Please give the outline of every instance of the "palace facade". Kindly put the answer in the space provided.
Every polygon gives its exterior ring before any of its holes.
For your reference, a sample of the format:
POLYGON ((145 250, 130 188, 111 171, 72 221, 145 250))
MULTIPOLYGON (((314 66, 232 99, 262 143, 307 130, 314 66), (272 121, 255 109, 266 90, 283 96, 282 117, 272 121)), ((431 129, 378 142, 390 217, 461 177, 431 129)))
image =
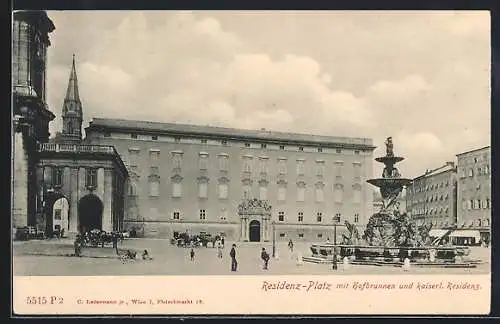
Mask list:
POLYGON ((365 181, 372 176, 374 146, 371 139, 335 137, 275 132, 263 129, 256 131, 250 130, 117 119, 94 118, 86 129, 86 140, 88 144, 109 145, 115 147, 127 166, 130 177, 127 188, 124 224, 127 229, 133 229, 147 237, 171 237, 173 232, 224 232, 230 239, 249 241, 270 240, 273 228, 277 239, 310 240, 325 240, 332 237, 334 224, 343 224, 345 220, 360 226, 364 226, 372 213, 373 191, 365 181))

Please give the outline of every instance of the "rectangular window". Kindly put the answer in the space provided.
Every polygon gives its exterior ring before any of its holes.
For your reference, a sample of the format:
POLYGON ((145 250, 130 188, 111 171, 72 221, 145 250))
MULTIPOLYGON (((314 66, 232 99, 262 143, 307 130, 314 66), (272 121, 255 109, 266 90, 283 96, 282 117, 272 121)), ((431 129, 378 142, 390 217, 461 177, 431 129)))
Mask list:
POLYGON ((354 222, 357 223, 359 222, 359 214, 356 213, 354 216, 354 222))
POLYGON ((262 150, 263 148, 264 150, 267 146, 267 144, 263 143, 261 145, 262 150))
POLYGON ((221 140, 221 145, 225 145, 224 146, 228 144, 227 140, 221 140))
POLYGON ((209 165, 208 155, 200 155, 199 162, 199 169, 202 170, 208 170, 208 163, 209 165))
POLYGON ((266 158, 261 158, 259 162, 260 162, 260 173, 263 174, 267 174, 268 172, 268 159, 266 158))
POLYGON ((281 233, 280 232, 279 237, 283 237, 281 238, 285 237, 285 233, 281 233))
POLYGON ((359 150, 355 150, 354 153, 354 154, 359 155, 360 153, 360 151, 359 150))
POLYGON ((316 169, 316 175, 320 177, 323 177, 324 175, 325 166, 323 162, 317 162, 316 169))
POLYGON ((199 183, 199 198, 207 198, 208 196, 208 184, 205 182, 201 182, 203 183, 199 183))
POLYGON ((304 234, 303 233, 299 233, 298 236, 299 238, 303 238, 304 236, 304 234))
POLYGON ((320 233, 318 233, 317 236, 317 238, 321 238, 324 236, 320 233))
POLYGON ((357 204, 361 203, 361 189, 356 188, 355 190, 354 188, 353 195, 353 202, 357 204))
POLYGON ((159 161, 160 155, 160 151, 156 150, 150 150, 149 155, 150 159, 150 163, 154 165, 156 165, 159 161))
POLYGON ((286 160, 280 159, 278 163, 278 171, 280 175, 285 175, 287 172, 286 160))
POLYGON ((182 155, 177 153, 174 153, 172 158, 173 168, 176 169, 180 169, 182 164, 182 155))
POLYGON ((342 153, 342 150, 340 149, 336 149, 336 153, 338 154, 342 153))
POLYGON ((159 175, 159 167, 157 166, 154 166, 150 167, 150 175, 159 175))
POLYGON ((337 203, 342 203, 343 201, 343 189, 341 188, 335 188, 334 191, 334 202, 337 203))
POLYGON ((317 214, 317 222, 322 222, 322 214, 323 213, 319 212, 317 214))
POLYGON ((174 141, 175 143, 179 143, 180 141, 180 137, 174 137, 174 141))
POLYGON ((179 220, 180 218, 180 212, 176 211, 174 212, 173 213, 173 219, 175 220, 179 220))
POLYGON ((260 199, 263 200, 267 200, 267 194, 268 190, 267 187, 263 186, 261 186, 260 189, 260 199))
POLYGON ((298 149, 299 151, 303 151, 305 149, 302 147, 298 147, 298 149))
POLYGON ((54 220, 61 220, 62 218, 61 213, 61 209, 56 209, 54 212, 54 220))
POLYGON ((156 135, 154 135, 150 138, 153 140, 158 140, 158 136, 156 135))
POLYGON ((202 208, 199 212, 200 220, 205 220, 206 218, 206 211, 203 209, 202 208))
POLYGON ((222 155, 223 156, 219 156, 219 170, 222 171, 228 171, 229 160, 228 162, 228 156, 222 155))
POLYGON ((285 201, 286 199, 286 188, 284 187, 279 187, 278 190, 278 201, 285 201))
POLYGON ((228 197, 228 184, 224 183, 220 184, 219 185, 219 199, 227 199, 228 197))
POLYGON ((280 150, 284 150, 285 148, 285 146, 284 145, 280 145, 279 148, 280 150))
POLYGON ((105 132, 104 135, 104 137, 111 137, 111 133, 109 132, 105 132))
POLYGON ((150 181, 149 184, 149 196, 154 197, 158 197, 159 195, 159 182, 157 181, 150 181))
POLYGON ((336 223, 340 223, 341 219, 341 215, 342 214, 338 213, 334 215, 333 221, 336 223))
POLYGON ((63 182, 63 168, 59 167, 55 167, 54 169, 53 167, 53 176, 52 181, 54 186, 62 186, 63 182))
POLYGON ((300 202, 304 202, 305 200, 305 188, 303 187, 298 187, 297 190, 297 201, 300 202))
POLYGON ((284 222, 284 211, 279 211, 278 214, 278 221, 283 222, 284 222))
POLYGON ((203 144, 207 144, 207 139, 201 139, 201 143, 203 144))
POLYGON ((251 173, 252 171, 252 159, 245 157, 243 163, 243 171, 246 172, 251 173))
POLYGON ((182 183, 176 182, 177 183, 173 183, 173 197, 177 197, 178 198, 182 196, 182 183))
POLYGON ((250 143, 244 143, 244 145, 246 148, 250 148, 250 143))
POLYGON ((316 188, 316 202, 323 202, 324 200, 323 188, 316 188))
POLYGON ((305 171, 305 161, 303 160, 298 160, 297 163, 297 170, 296 170, 298 175, 304 175, 305 171))
POLYGON ((133 139, 137 139, 138 138, 137 134, 131 134, 131 138, 133 139))
POLYGON ((86 170, 86 186, 88 186, 96 188, 97 186, 97 170, 93 168, 86 170))
POLYGON ((320 147, 318 147, 317 150, 318 152, 322 152, 322 148, 320 147))
POLYGON ((298 222, 303 222, 303 212, 298 212, 298 222))

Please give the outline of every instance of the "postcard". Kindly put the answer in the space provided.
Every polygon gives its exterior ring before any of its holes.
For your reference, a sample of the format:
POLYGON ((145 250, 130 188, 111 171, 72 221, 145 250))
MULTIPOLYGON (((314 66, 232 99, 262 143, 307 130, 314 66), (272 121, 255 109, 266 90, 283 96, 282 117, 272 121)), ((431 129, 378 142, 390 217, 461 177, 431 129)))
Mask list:
POLYGON ((282 315, 439 314, 478 315, 490 313, 491 270, 490 27, 490 14, 485 11, 14 11, 12 18, 12 112, 12 298, 14 316, 45 315, 282 315))

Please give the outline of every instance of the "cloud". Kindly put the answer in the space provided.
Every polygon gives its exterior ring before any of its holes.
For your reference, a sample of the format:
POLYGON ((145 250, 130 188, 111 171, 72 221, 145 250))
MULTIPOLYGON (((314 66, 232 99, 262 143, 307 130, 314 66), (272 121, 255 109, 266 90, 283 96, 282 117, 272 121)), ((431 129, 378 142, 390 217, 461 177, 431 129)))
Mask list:
MULTIPOLYGON (((80 91, 86 120, 98 116, 248 128, 303 132, 337 136, 371 137, 378 148, 374 155, 383 153, 383 142, 387 136, 394 136, 396 150, 408 158, 401 164, 404 175, 416 175, 426 168, 433 168, 473 145, 486 145, 489 141, 489 35, 484 34, 488 24, 482 16, 446 14, 410 14, 372 15, 366 14, 276 15, 271 18, 264 15, 235 15, 219 12, 156 12, 49 12, 56 26, 49 54, 48 79, 49 105, 59 118, 68 79, 72 52, 76 52, 80 91)), ((51 124, 51 129, 61 129, 58 122, 51 124)))

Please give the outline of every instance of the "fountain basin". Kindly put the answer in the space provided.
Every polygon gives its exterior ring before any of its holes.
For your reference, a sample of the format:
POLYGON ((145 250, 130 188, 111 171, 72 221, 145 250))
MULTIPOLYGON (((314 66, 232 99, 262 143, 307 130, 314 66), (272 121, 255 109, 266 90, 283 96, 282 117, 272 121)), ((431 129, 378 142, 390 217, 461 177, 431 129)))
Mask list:
POLYGON ((312 257, 303 257, 303 261, 307 262, 322 263, 331 263, 333 259, 334 250, 339 262, 345 257, 351 258, 351 264, 376 265, 380 266, 383 265, 402 266, 405 258, 408 258, 412 264, 423 266, 441 266, 466 267, 474 267, 479 262, 472 260, 464 260, 470 253, 470 248, 465 246, 434 246, 412 247, 387 247, 381 246, 351 245, 324 243, 311 244, 310 249, 312 253, 312 257))

